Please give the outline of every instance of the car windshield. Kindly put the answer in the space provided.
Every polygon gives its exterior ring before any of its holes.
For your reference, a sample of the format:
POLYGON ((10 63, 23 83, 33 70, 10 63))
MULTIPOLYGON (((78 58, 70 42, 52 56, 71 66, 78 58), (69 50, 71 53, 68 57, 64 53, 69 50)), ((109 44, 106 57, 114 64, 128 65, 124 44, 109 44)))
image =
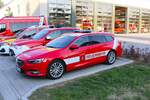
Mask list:
POLYGON ((28 38, 35 34, 36 33, 36 29, 27 29, 25 30, 19 34, 16 35, 18 35, 17 38, 20 39, 24 38, 28 38))
POLYGON ((63 36, 58 38, 57 38, 49 42, 46 46, 50 48, 64 48, 68 46, 75 38, 75 36, 63 36))
POLYGON ((17 30, 17 31, 13 33, 17 34, 15 35, 18 36, 25 30, 23 29, 19 29, 21 30, 17 30))
POLYGON ((49 31, 48 29, 43 29, 45 30, 42 30, 32 37, 32 39, 37 40, 41 39, 42 37, 46 35, 49 31))

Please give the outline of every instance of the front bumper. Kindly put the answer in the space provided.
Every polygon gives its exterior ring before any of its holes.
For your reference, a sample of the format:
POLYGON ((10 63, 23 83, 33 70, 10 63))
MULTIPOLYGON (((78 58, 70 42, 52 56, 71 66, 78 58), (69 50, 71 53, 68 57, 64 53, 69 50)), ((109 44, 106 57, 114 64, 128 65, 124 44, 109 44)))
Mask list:
POLYGON ((26 61, 23 61, 23 64, 21 65, 20 66, 16 60, 16 70, 20 73, 22 73, 28 76, 37 77, 45 77, 46 76, 48 64, 45 62, 40 63, 36 64, 30 64, 26 61))

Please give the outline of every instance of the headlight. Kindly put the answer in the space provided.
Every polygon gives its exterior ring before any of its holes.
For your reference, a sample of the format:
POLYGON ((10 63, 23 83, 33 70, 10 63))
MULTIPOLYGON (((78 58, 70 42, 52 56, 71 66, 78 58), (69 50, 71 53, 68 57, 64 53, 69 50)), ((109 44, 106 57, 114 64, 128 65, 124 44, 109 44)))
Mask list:
POLYGON ((40 59, 29 60, 28 62, 32 64, 42 63, 44 60, 44 58, 40 59))

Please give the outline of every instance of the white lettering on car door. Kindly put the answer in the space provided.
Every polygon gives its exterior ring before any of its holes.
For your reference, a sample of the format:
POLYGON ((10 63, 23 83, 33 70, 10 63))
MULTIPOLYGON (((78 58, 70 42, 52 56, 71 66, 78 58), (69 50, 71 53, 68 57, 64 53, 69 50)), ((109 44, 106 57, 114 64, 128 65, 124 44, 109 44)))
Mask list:
POLYGON ((105 56, 107 55, 109 51, 104 51, 100 52, 97 52, 85 55, 85 60, 90 60, 91 59, 100 57, 105 56))
POLYGON ((64 59, 64 60, 66 64, 70 64, 80 62, 80 57, 78 56, 76 57, 75 57, 64 59))

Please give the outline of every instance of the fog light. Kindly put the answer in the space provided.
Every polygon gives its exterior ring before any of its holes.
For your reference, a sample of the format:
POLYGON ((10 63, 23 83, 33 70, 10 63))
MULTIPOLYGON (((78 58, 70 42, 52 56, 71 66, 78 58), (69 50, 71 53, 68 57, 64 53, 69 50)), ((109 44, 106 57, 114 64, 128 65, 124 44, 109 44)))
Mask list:
POLYGON ((33 74, 39 74, 41 72, 37 71, 29 71, 33 74))

